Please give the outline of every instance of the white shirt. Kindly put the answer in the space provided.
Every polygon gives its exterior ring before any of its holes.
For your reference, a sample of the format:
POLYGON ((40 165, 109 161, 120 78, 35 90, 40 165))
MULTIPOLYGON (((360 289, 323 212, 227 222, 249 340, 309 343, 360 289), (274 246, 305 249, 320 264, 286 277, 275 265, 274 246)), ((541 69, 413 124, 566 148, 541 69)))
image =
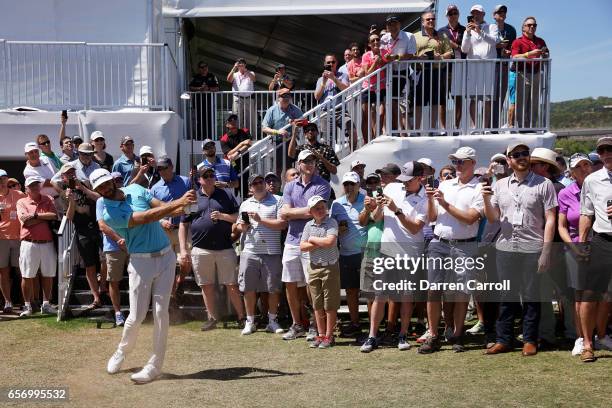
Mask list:
POLYGON ((254 84, 252 80, 248 74, 253 75, 255 74, 251 71, 242 74, 238 71, 233 74, 232 89, 233 91, 238 92, 237 96, 250 96, 254 90, 254 84))
POLYGON ((581 192, 581 215, 595 216, 595 220, 593 224, 593 231, 599 233, 612 234, 612 221, 608 219, 607 212, 607 201, 612 199, 612 175, 604 166, 603 168, 591 174, 584 180, 581 192))
MULTIPOLYGON (((258 254, 281 255, 281 231, 272 229, 263 225, 256 221, 251 219, 250 222, 250 227, 244 235, 244 239, 243 252, 258 254)), ((253 197, 249 197, 240 205, 238 223, 245 224, 240 215, 244 212, 254 212, 259 214, 261 218, 277 220, 282 204, 282 197, 268 193, 260 202, 253 197)))
POLYGON ((467 59, 496 59, 497 57, 496 47, 497 41, 497 26, 493 25, 489 26, 487 23, 483 22, 480 26, 481 31, 480 34, 472 30, 470 35, 468 35, 467 30, 463 37, 461 47, 461 51, 467 54, 467 59))
MULTIPOLYGON (((484 204, 478 177, 474 177, 466 184, 461 184, 458 178, 443 181, 438 188, 444 195, 444 199, 452 206, 462 211, 466 211, 470 209, 475 209, 482 215, 484 211, 484 204)), ((449 213, 435 201, 437 212, 437 218, 434 233, 437 236, 447 240, 458 239, 467 239, 476 237, 478 232, 479 225, 478 221, 468 225, 460 221, 449 213)))
MULTIPOLYGON (((46 180, 52 180, 55 173, 55 169, 53 165, 48 158, 41 156, 39 160, 41 165, 34 167, 27 163, 23 171, 24 178, 28 179, 27 178, 31 176, 38 176, 43 178, 46 180)), ((58 192, 51 186, 41 187, 41 193, 53 197, 58 197, 58 192)))
MULTIPOLYGON (((388 50, 390 54, 401 55, 412 54, 416 54, 417 50, 416 38, 413 34, 405 31, 399 31, 397 38, 393 39, 390 32, 385 34, 381 37, 381 49, 388 50)), ((394 70, 397 71, 398 67, 394 70)))
MULTIPOLYGON (((381 247, 380 252, 388 256, 393 256, 407 254, 411 256, 420 256, 422 252, 424 244, 424 235, 422 229, 416 234, 410 233, 401 223, 395 214, 386 207, 384 209, 384 227, 381 239, 381 247)), ((383 193, 394 201, 398 208, 401 208, 404 214, 412 219, 419 220, 423 222, 427 222, 427 199, 422 188, 417 194, 411 193, 407 194, 403 183, 391 183, 384 188, 383 193)))

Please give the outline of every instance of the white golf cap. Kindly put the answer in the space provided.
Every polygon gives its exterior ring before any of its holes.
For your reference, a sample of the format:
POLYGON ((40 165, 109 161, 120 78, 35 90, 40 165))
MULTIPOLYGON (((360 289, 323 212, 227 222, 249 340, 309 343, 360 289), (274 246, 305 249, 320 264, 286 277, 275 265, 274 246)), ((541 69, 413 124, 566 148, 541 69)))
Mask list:
POLYGON ((475 4, 470 8, 470 12, 474 11, 478 11, 482 13, 485 13, 485 10, 483 6, 479 4, 475 4))
POLYGON ((417 160, 417 162, 433 168, 433 163, 431 159, 425 157, 417 160))
POLYGON ((95 170, 90 174, 89 179, 93 190, 94 190, 104 183, 108 181, 113 180, 113 177, 109 171, 102 168, 100 168, 95 170))
POLYGON ((366 163, 363 162, 359 160, 355 160, 351 162, 351 169, 355 169, 354 168, 361 165, 366 166, 366 163))
POLYGON ((212 144, 216 144, 215 143, 212 139, 206 139, 202 141, 201 146, 202 150, 204 150, 205 146, 212 143, 212 144))
POLYGON ((37 176, 30 176, 25 179, 25 186, 27 187, 35 183, 42 183, 46 180, 45 179, 41 177, 36 175, 37 176))
POLYGON ((149 146, 145 145, 141 147, 139 151, 139 156, 141 156, 145 154, 149 154, 154 155, 153 150, 151 146, 149 146))
POLYGON ((317 205, 320 201, 326 202, 327 200, 321 196, 317 195, 315 195, 310 198, 307 203, 308 208, 310 209, 317 205))
POLYGON ((103 139, 105 138, 103 133, 100 131, 94 131, 90 136, 90 140, 94 141, 98 139, 103 139))
POLYGON ((29 142, 25 144, 24 149, 25 153, 27 153, 34 150, 39 150, 38 145, 34 142, 29 142))
POLYGON ((0 170, 0 177, 6 177, 4 176, 8 177, 8 173, 5 170, 1 169, 0 170))
POLYGON ((449 159, 461 159, 465 160, 466 159, 475 160, 476 156, 476 153, 474 149, 468 146, 464 146, 459 148, 458 148, 456 152, 448 156, 449 159))
POLYGON ((499 160, 503 160, 504 162, 506 161, 506 157, 504 154, 500 153, 497 153, 492 156, 491 156, 490 160, 491 162, 499 160))
POLYGON ((297 159, 299 163, 301 161, 302 161, 311 156, 314 156, 314 153, 311 151, 307 149, 305 149, 300 152, 297 159))
POLYGON ((344 173, 342 180, 342 185, 346 182, 350 182, 358 184, 360 183, 360 176, 355 172, 351 171, 344 173))
POLYGON ((583 153, 575 153, 570 157, 569 166, 572 169, 576 167, 580 162, 585 161, 591 164, 592 164, 590 157, 583 153))

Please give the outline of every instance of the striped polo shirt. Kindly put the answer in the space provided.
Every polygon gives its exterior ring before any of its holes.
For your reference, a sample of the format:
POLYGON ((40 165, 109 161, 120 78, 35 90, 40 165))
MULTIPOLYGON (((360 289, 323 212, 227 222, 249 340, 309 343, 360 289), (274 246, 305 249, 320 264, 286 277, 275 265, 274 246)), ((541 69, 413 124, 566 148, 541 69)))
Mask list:
MULTIPOLYGON (((243 252, 256 254, 281 255, 281 231, 269 228, 251 219, 251 226, 244 235, 244 239, 243 252)), ((269 193, 260 201, 251 196, 240 205, 239 213, 248 212, 256 212, 261 218, 268 219, 277 219, 283 204, 281 197, 269 193)), ((244 223, 240 215, 237 223, 244 223)))
MULTIPOLYGON (((304 228, 301 239, 303 241, 307 241, 311 237, 318 237, 323 238, 331 235, 338 236, 338 225, 336 220, 327 216, 320 224, 316 224, 314 219, 307 222, 304 228)), ((329 248, 318 248, 310 251, 310 262, 314 264, 332 264, 338 262, 339 254, 337 246, 335 245, 329 248)))

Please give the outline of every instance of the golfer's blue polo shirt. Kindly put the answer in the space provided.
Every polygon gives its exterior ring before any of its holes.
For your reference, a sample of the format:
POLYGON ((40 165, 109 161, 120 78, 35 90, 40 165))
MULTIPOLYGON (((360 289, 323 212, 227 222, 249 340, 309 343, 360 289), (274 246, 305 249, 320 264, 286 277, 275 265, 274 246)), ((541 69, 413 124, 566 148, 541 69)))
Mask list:
POLYGON ((125 195, 125 201, 116 201, 103 198, 104 205, 104 209, 102 213, 102 218, 106 224, 126 240, 128 253, 150 253, 159 251, 170 245, 169 241, 159 222, 153 222, 128 228, 129 220, 133 213, 145 211, 151 208, 150 204, 153 198, 149 191, 137 184, 133 184, 121 189, 125 195))

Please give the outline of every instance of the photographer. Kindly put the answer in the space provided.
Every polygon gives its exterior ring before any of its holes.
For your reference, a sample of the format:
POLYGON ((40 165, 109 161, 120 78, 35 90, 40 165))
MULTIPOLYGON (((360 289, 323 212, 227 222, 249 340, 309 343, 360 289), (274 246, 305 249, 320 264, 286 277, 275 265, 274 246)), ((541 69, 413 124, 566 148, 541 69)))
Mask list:
POLYGON ((139 151, 140 163, 136 162, 132 174, 132 181, 128 184, 138 184, 149 190, 150 188, 160 180, 160 176, 157 170, 155 157, 152 148, 149 146, 142 146, 139 151))
POLYGON ((332 97, 345 89, 349 86, 349 80, 347 75, 338 71, 338 64, 336 56, 332 53, 325 54, 324 65, 324 70, 320 78, 317 80, 315 94, 315 98, 319 104, 332 97))
POLYGON ((292 91, 295 85, 294 80, 289 77, 286 72, 286 66, 283 64, 277 64, 274 78, 270 82, 268 88, 269 91, 276 91, 285 88, 292 91))
POLYGON ((253 94, 256 77, 254 72, 248 70, 245 58, 239 58, 234 65, 228 74, 226 80, 232 84, 232 91, 234 91, 232 112, 238 115, 239 119, 239 126, 255 130, 257 123, 257 115, 255 101, 253 94))

